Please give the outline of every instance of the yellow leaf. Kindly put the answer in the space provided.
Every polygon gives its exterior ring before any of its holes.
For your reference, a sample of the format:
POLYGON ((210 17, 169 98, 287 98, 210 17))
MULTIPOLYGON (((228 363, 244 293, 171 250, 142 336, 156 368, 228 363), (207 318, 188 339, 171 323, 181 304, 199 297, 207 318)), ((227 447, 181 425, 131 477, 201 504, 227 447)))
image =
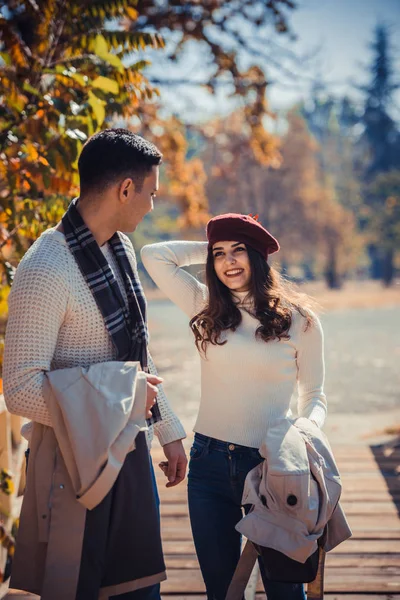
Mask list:
POLYGON ((30 142, 26 142, 25 145, 25 150, 28 156, 29 162, 34 162, 38 160, 39 154, 34 144, 30 142))
POLYGON ((123 72, 124 68, 123 64, 120 58, 114 54, 110 53, 108 45, 106 40, 103 35, 98 34, 95 39, 94 44, 94 53, 100 58, 106 62, 117 68, 119 72, 123 72))
POLYGON ((109 78, 103 76, 99 76, 94 80, 92 82, 92 86, 107 92, 117 95, 119 92, 119 87, 117 82, 109 78))
POLYGON ((98 98, 93 92, 89 91, 89 103, 94 113, 98 126, 100 128, 105 118, 105 110, 104 105, 105 107, 106 102, 98 98))
POLYGON ((137 10, 132 7, 126 7, 125 10, 128 16, 131 20, 135 20, 137 19, 139 14, 137 10))
POLYGON ((114 54, 110 53, 108 53, 102 57, 104 61, 109 63, 110 65, 115 66, 118 70, 118 71, 122 73, 125 69, 123 64, 120 58, 114 54))
POLYGON ((106 39, 100 34, 98 34, 95 39, 94 48, 94 52, 101 58, 102 58, 104 54, 108 54, 108 47, 106 39))
POLYGON ((73 79, 77 82, 83 87, 85 87, 86 83, 85 78, 84 76, 78 73, 74 73, 70 75, 72 79, 73 79))

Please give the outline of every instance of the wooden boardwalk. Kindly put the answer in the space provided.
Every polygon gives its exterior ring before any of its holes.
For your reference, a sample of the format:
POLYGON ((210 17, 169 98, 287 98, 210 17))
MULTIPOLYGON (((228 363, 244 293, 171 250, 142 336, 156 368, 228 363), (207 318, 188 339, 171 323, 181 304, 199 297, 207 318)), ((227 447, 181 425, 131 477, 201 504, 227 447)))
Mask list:
MULTIPOLYGON (((344 488, 342 504, 353 531, 353 537, 327 555, 325 582, 326 597, 353 600, 368 596, 371 600, 379 598, 400 599, 400 449, 378 448, 373 449, 365 445, 343 446, 336 443, 334 451, 340 470, 344 488)), ((153 454, 161 500, 162 533, 169 580, 162 584, 162 594, 173 600, 205 598, 204 588, 195 553, 188 516, 185 484, 166 490, 164 477, 156 465, 162 454, 156 449, 153 454)), ((264 597, 262 584, 259 580, 257 591, 264 597)))
MULTIPOLYGON (((327 555, 325 590, 327 599, 354 600, 377 600, 385 599, 400 600, 400 448, 372 447, 365 445, 343 446, 336 442, 334 449, 344 485, 342 504, 353 530, 352 538, 327 555)), ((196 557, 189 524, 186 496, 186 483, 171 489, 165 489, 165 478, 156 465, 163 457, 161 449, 154 448, 153 456, 161 500, 162 530, 164 549, 168 572, 168 580, 162 584, 162 597, 171 600, 205 600, 204 588, 196 557)), ((7 596, 10 600, 39 598, 11 590, 7 596)), ((264 597, 261 581, 257 587, 258 598, 264 597)))

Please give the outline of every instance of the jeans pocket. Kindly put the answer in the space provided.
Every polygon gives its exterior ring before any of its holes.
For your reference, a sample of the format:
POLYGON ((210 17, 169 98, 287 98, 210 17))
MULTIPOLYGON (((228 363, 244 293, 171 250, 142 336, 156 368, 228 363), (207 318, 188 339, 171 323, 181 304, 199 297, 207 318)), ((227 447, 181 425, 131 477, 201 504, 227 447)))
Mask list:
POLYGON ((264 460, 263 458, 260 454, 258 449, 252 449, 251 454, 251 458, 256 461, 261 462, 264 460))
POLYGON ((189 453, 190 461, 193 462, 199 460, 206 454, 207 446, 206 444, 199 444, 199 443, 195 441, 190 450, 190 455, 189 453))

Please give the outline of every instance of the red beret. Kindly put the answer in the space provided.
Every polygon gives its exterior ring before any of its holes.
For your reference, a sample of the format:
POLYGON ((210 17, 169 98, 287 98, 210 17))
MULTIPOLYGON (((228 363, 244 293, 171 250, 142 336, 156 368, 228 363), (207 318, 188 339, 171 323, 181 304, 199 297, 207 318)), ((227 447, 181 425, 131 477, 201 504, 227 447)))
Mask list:
POLYGON ((212 248, 215 243, 223 241, 235 241, 244 243, 260 253, 265 258, 279 250, 279 243, 256 219, 250 215, 246 215, 231 213, 227 213, 212 218, 207 224, 206 230, 208 241, 208 247, 212 248))

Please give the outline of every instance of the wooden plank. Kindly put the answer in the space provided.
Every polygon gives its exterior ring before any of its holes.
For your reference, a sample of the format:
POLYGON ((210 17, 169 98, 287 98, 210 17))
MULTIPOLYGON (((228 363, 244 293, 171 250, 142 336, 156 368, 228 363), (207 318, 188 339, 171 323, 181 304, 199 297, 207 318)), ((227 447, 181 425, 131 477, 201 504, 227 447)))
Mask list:
POLYGON ((400 544, 399 539, 369 539, 351 538, 333 549, 328 555, 328 560, 331 555, 353 553, 361 553, 365 556, 380 554, 388 555, 392 554, 396 554, 400 555, 400 544))
POLYGON ((13 476, 15 488, 12 500, 13 506, 12 512, 14 517, 19 516, 19 509, 17 513, 14 505, 16 496, 20 495, 25 490, 26 476, 25 469, 26 465, 25 460, 25 451, 27 447, 27 440, 22 439, 18 446, 15 447, 13 453, 13 476))
POLYGON ((348 492, 346 489, 342 492, 341 503, 346 502, 378 502, 383 503, 388 502, 400 502, 400 490, 390 492, 386 489, 387 490, 353 491, 348 492))
MULTIPOLYGON (((398 517, 400 510, 400 503, 388 502, 384 503, 375 503, 371 502, 367 503, 359 502, 342 502, 342 507, 344 510, 348 519, 352 515, 371 515, 374 519, 376 515, 384 515, 398 517)), ((180 502, 182 503, 161 503, 161 515, 167 517, 185 517, 188 513, 188 507, 186 503, 180 502)))
POLYGON ((257 591, 257 587, 259 576, 259 570, 260 570, 258 562, 256 562, 245 590, 245 600, 255 600, 256 595, 257 591))
MULTIPOLYGON (((371 554, 373 555, 353 554, 329 554, 327 558, 327 568, 341 568, 345 569, 362 567, 365 568, 369 567, 376 568, 393 568, 400 569, 400 554, 392 556, 371 554)), ((177 569, 199 569, 197 557, 189 554, 185 556, 166 556, 166 565, 168 570, 177 569)))
MULTIPOLYGON (((400 449, 381 446, 370 446, 362 444, 358 445, 333 445, 333 453, 336 461, 357 462, 358 460, 373 459, 383 460, 387 459, 400 461, 400 449)), ((164 454, 162 448, 154 445, 151 451, 151 455, 155 463, 159 462, 164 459, 164 454)), ((186 452, 188 453, 193 443, 193 436, 184 440, 184 447, 186 452)))
POLYGON ((5 597, 4 596, 5 600, 40 600, 40 596, 32 594, 19 590, 15 590, 10 589, 5 597))
MULTIPOLYGON (((371 462, 367 464, 353 465, 343 465, 339 470, 343 486, 348 483, 349 480, 364 480, 375 481, 379 480, 383 482, 387 479, 392 479, 400 481, 399 471, 400 467, 399 464, 382 466, 382 470, 376 463, 371 462)), ((155 467, 156 475, 156 479, 159 485, 165 486, 166 478, 161 472, 157 473, 158 467, 155 467)))
MULTIPOLYGON (((6 411, 0 412, 0 470, 5 469, 11 472, 12 470, 12 458, 11 437, 10 414, 6 411)), ((12 511, 12 499, 11 495, 7 495, 0 491, 0 512, 8 519, 12 511)))
POLYGON ((367 492, 372 489, 375 490, 388 490, 389 492, 396 491, 400 491, 400 478, 396 477, 384 479, 380 476, 375 478, 362 479, 364 478, 353 477, 348 480, 342 480, 343 492, 352 491, 367 492))
MULTIPOLYGON (((338 463, 339 475, 344 476, 349 473, 366 472, 383 472, 381 471, 395 472, 399 467, 400 462, 397 460, 385 460, 377 462, 372 458, 367 460, 367 459, 357 462, 344 462, 338 463)), ((157 463, 153 461, 154 468, 156 472, 156 477, 166 478, 160 470, 157 463)))
MULTIPOLYGON (((366 474, 357 472, 343 475, 341 478, 344 491, 356 491, 365 490, 366 492, 372 490, 400 490, 400 476, 391 475, 384 478, 378 470, 374 473, 366 474)), ((168 493, 173 493, 180 489, 187 489, 187 481, 182 482, 180 485, 173 488, 165 488, 166 480, 164 476, 158 476, 156 478, 159 490, 168 493)))
MULTIPOLYGON (((400 594, 388 594, 384 593, 380 594, 367 594, 337 593, 333 592, 324 594, 325 600, 400 600, 400 594)), ((178 593, 171 594, 165 593, 162 595, 168 596, 172 600, 206 600, 205 595, 192 594, 188 595, 178 593)), ((257 593, 255 599, 256 600, 265 600, 265 593, 257 593)))
MULTIPOLYGON (((388 499, 392 500, 400 497, 400 484, 396 489, 388 490, 386 483, 383 479, 381 485, 374 485, 371 481, 371 488, 369 489, 362 486, 351 487, 344 485, 341 498, 341 502, 348 501, 371 502, 376 501, 384 501, 388 499)), ((165 503, 183 502, 187 502, 187 486, 185 482, 173 488, 165 488, 162 481, 162 483, 158 482, 158 489, 161 500, 165 503)))
MULTIPOLYGON (((377 527, 376 529, 358 530, 353 528, 353 539, 364 540, 400 540, 400 530, 394 531, 387 529, 383 531, 377 527)), ((191 532, 189 528, 176 528, 172 527, 170 528, 162 527, 162 536, 164 541, 190 541, 192 537, 191 532)))
MULTIPOLYGON (((331 567, 326 570, 325 575, 325 588, 326 592, 341 592, 352 591, 374 593, 381 593, 400 592, 400 569, 396 567, 382 568, 367 568, 359 567, 352 569, 348 569, 344 571, 342 567, 335 568, 331 567)), ((160 585, 162 594, 167 593, 204 593, 204 584, 200 572, 196 569, 189 569, 185 570, 168 570, 168 580, 160 585)), ((262 584, 260 582, 256 591, 263 592, 262 584)))
POLYGON ((365 502, 351 502, 345 501, 341 502, 342 507, 348 517, 351 515, 371 515, 374 519, 376 515, 393 515, 398 517, 400 513, 400 504, 390 500, 390 497, 387 502, 383 503, 365 502))
MULTIPOLYGON (((383 555, 387 556, 400 554, 400 535, 398 539, 361 539, 351 538, 331 551, 328 555, 328 561, 332 555, 342 554, 361 554, 367 557, 371 555, 383 555)), ((173 540, 163 539, 163 549, 166 556, 172 555, 195 555, 195 547, 192 539, 186 540, 173 540)))
POLYGON ((21 443, 23 439, 21 433, 21 428, 23 423, 23 419, 20 416, 12 414, 10 416, 11 428, 12 438, 12 442, 13 446, 17 446, 21 443))
POLYGON ((367 529, 369 528, 358 530, 353 528, 353 534, 352 539, 375 540, 400 540, 400 532, 397 528, 397 530, 386 529, 382 530, 378 529, 367 529))
MULTIPOLYGON (((377 515, 372 518, 358 515, 354 515, 349 520, 350 527, 355 531, 374 532, 380 532, 384 535, 387 533, 393 532, 400 533, 400 520, 397 516, 389 515, 377 515)), ((190 525, 188 517, 164 517, 162 520, 162 528, 165 533, 169 532, 182 533, 190 533, 190 525)))
MULTIPOLYGON (((349 491, 345 488, 341 497, 341 502, 342 506, 346 503, 352 502, 367 503, 371 503, 400 502, 400 489, 391 492, 385 488, 380 490, 361 490, 349 491)), ((185 485, 180 490, 172 488, 164 492, 162 488, 158 490, 162 504, 169 504, 182 503, 187 504, 187 489, 185 485)))

